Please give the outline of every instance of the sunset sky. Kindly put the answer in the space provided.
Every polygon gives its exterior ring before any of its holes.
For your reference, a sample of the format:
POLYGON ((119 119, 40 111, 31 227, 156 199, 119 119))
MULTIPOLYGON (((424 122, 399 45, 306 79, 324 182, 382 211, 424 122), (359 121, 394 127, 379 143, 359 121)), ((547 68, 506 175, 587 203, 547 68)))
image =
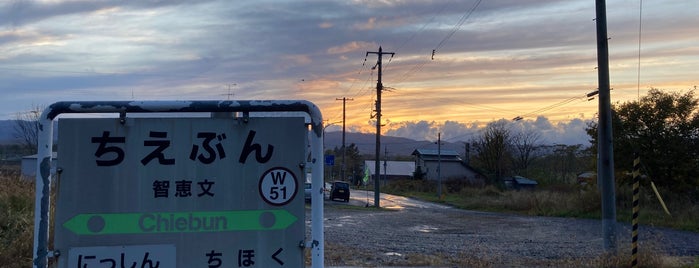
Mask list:
MULTIPOLYGON (((342 102, 335 99, 347 97, 347 124, 351 131, 374 132, 374 124, 370 118, 374 106, 377 70, 371 70, 378 60, 376 55, 365 56, 382 46, 384 52, 395 52, 395 57, 383 57, 383 115, 385 134, 435 140, 435 133, 442 132, 455 139, 488 122, 521 116, 528 127, 547 126, 557 129, 575 129, 579 139, 585 121, 595 119, 597 100, 590 101, 584 96, 597 88, 595 13, 595 0, 473 0, 429 1, 422 0, 288 1, 251 0, 247 1, 152 1, 134 0, 112 1, 0 1, 0 119, 11 119, 37 105, 47 105, 57 101, 135 100, 304 99, 317 104, 335 131, 342 121, 342 102)), ((699 84, 699 6, 695 1, 677 0, 651 1, 620 0, 607 2, 611 86, 613 103, 634 100, 651 88, 687 92, 699 84)))

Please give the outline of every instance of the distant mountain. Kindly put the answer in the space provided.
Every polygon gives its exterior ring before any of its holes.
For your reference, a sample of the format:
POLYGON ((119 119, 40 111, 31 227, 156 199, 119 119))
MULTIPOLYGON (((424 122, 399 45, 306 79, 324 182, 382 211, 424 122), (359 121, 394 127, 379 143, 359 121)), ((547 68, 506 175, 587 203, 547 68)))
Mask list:
MULTIPOLYGON (((418 141, 406 138, 389 136, 381 136, 381 143, 380 154, 384 154, 387 150, 389 157, 400 156, 410 156, 413 151, 417 149, 439 149, 435 141, 418 141)), ((353 133, 347 132, 345 139, 346 147, 353 143, 357 146, 361 154, 366 155, 375 155, 376 149, 376 135, 367 133, 353 133)), ((335 132, 325 132, 325 149, 341 148, 342 144, 342 131, 335 132)), ((456 143, 442 142, 442 150, 453 150, 459 153, 463 156, 465 151, 464 143, 456 143)))
POLYGON ((15 124, 14 120, 0 120, 0 144, 5 144, 14 143, 19 141, 15 136, 15 124))

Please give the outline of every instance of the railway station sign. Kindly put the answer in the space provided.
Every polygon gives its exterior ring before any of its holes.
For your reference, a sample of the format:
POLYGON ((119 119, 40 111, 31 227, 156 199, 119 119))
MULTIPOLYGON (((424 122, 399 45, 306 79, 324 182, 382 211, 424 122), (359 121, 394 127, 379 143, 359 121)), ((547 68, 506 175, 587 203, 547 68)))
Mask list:
POLYGON ((274 267, 300 267, 304 266, 302 242, 305 236, 305 213, 302 186, 305 179, 303 165, 308 145, 308 134, 302 117, 254 117, 245 119, 225 118, 65 118, 58 121, 58 169, 54 250, 59 252, 58 267, 274 267))

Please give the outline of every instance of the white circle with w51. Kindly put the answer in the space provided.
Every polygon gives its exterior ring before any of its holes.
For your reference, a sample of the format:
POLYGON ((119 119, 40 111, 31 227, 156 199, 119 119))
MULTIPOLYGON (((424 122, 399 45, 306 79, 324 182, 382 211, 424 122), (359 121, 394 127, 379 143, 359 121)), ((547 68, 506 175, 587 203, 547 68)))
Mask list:
POLYGON ((259 191, 260 195, 264 201, 272 205, 279 206, 285 205, 293 200, 297 192, 298 187, 298 183, 294 173, 287 169, 282 167, 276 167, 265 172, 260 179, 259 184, 259 191))

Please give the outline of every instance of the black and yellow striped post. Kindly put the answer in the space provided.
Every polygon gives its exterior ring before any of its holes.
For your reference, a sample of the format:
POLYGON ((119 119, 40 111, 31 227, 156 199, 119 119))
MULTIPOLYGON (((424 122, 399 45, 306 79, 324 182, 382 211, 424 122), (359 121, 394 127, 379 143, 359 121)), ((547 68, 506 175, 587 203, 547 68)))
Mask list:
POLYGON ((632 208, 633 212, 632 219, 632 246, 631 267, 633 268, 637 267, 637 256, 638 250, 637 246, 638 236, 638 227, 639 205, 639 200, 640 162, 640 157, 636 153, 633 163, 633 193, 632 202, 633 204, 632 208))

